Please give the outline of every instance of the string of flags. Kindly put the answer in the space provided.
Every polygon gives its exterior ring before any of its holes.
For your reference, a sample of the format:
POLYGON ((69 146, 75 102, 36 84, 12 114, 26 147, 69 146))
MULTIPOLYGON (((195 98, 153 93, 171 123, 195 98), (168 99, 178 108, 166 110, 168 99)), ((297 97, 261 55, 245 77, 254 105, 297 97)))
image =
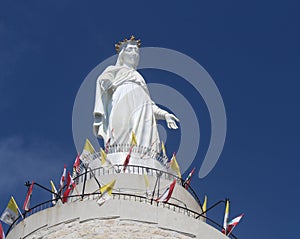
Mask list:
MULTIPOLYGON (((86 139, 81 156, 78 152, 73 165, 72 177, 70 172, 66 171, 68 170, 65 164, 63 170, 59 183, 59 190, 57 190, 52 180, 50 180, 52 203, 53 207, 59 199, 63 203, 67 203, 74 189, 77 191, 77 195, 79 195, 76 186, 76 178, 81 172, 84 167, 83 160, 81 160, 96 152, 90 141, 86 139)), ((11 195, 11 197, 6 208, 1 215, 0 220, 8 225, 12 225, 20 216, 24 218, 14 198, 11 195)), ((184 181, 182 178, 179 165, 176 158, 176 153, 173 153, 171 159, 166 162, 167 169, 171 169, 177 174, 179 179, 183 182, 182 185, 187 191, 189 189, 193 174, 194 174, 195 168, 193 168, 184 181)), ((226 203, 224 216, 222 233, 228 236, 232 233, 233 229, 238 225, 244 214, 239 215, 231 220, 229 220, 229 200, 226 200, 225 205, 226 203)), ((174 179, 161 194, 154 198, 154 195, 156 184, 155 184, 151 200, 160 203, 167 203, 172 197, 173 192, 176 185, 176 179, 174 179)), ((100 195, 97 202, 100 206, 110 199, 117 179, 115 179, 102 187, 98 182, 100 195)), ((132 131, 129 151, 123 163, 123 173, 129 164, 133 147, 137 145, 137 140, 134 133, 132 131)), ((34 185, 34 181, 30 184, 26 185, 28 188, 25 200, 23 206, 25 213, 30 211, 30 202, 32 195, 34 185)), ((100 147, 101 165, 105 164, 107 160, 107 149, 111 138, 109 138, 105 146, 105 151, 100 147)), ((146 196, 148 199, 151 195, 149 180, 147 174, 143 174, 146 192, 146 196)), ((206 219, 207 203, 207 197, 205 194, 202 207, 202 214, 206 219)), ((161 146, 161 152, 164 158, 168 158, 166 152, 165 144, 162 141, 161 146)), ((5 238, 1 222, 0 223, 0 239, 5 238)))

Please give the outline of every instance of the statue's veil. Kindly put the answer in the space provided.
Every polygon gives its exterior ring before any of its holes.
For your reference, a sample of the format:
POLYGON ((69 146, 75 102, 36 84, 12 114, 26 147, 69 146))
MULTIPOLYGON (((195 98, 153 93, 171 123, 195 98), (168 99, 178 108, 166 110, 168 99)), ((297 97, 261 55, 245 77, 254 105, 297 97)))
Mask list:
POLYGON ((123 47, 119 53, 118 56, 116 64, 116 66, 122 66, 123 64, 123 59, 124 49, 126 48, 123 47))

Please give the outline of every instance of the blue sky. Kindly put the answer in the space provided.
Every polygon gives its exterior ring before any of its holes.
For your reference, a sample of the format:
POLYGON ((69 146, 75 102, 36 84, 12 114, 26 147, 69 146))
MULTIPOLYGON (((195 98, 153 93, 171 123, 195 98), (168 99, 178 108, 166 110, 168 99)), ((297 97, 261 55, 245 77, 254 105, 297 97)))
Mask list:
MULTIPOLYGON (((14 195, 21 207, 27 190, 23 185, 26 180, 35 180, 47 186, 50 178, 57 183, 65 163, 70 167, 76 155, 72 132, 72 109, 77 92, 83 80, 92 69, 102 61, 114 54, 114 43, 133 34, 142 40, 143 46, 170 48, 188 55, 201 64, 213 78, 223 98, 227 116, 227 136, 223 152, 214 170, 204 179, 194 177, 192 183, 200 198, 208 195, 208 205, 226 197, 231 199, 231 218, 244 212, 245 216, 234 232, 240 238, 294 238, 298 236, 297 223, 300 211, 299 200, 300 192, 298 183, 300 166, 298 158, 300 151, 299 143, 300 123, 299 103, 300 49, 299 16, 300 4, 295 1, 260 1, 254 0, 249 2, 212 0, 208 1, 148 1, 144 3, 139 1, 103 3, 99 1, 25 1, 1 1, 0 6, 0 113, 1 117, 0 132, 0 160, 2 167, 0 186, 0 210, 5 208, 10 196, 14 195)), ((144 74, 147 82, 159 82, 165 80, 186 95, 198 115, 203 133, 203 144, 193 165, 198 171, 209 140, 210 125, 205 105, 189 85, 182 86, 178 77, 162 72, 145 70, 144 74)), ((207 215, 221 223, 224 207, 220 205, 207 215)), ((36 189, 32 200, 46 199, 50 196, 36 189)), ((176 145, 175 141, 168 144, 171 152, 176 145)))

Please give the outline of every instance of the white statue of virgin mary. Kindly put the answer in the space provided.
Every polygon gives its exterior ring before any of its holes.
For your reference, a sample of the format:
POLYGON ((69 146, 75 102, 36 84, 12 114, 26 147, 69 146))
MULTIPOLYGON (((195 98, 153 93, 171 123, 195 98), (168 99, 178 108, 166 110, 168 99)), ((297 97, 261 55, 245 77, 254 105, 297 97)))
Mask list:
POLYGON ((94 132, 97 137, 103 138, 104 142, 108 141, 110 145, 121 144, 130 144, 132 132, 135 134, 138 146, 146 147, 159 152, 160 141, 157 127, 156 120, 166 120, 169 128, 173 129, 177 129, 176 121, 180 121, 175 116, 160 108, 151 100, 147 86, 143 77, 138 73, 136 69, 139 62, 139 53, 140 41, 135 40, 134 35, 130 39, 116 44, 116 48, 119 53, 116 65, 109 66, 104 71, 97 79, 96 88, 95 106, 94 111, 94 132))

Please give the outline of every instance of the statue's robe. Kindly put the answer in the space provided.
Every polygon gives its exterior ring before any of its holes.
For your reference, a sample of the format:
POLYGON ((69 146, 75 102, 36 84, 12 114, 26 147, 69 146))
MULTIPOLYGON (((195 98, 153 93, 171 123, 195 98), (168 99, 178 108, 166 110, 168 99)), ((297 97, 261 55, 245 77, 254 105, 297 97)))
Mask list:
POLYGON ((130 144, 132 132, 136 135, 137 145, 150 148, 158 153, 160 140, 157 128, 156 119, 162 119, 165 112, 157 107, 150 97, 148 89, 143 78, 136 70, 122 66, 110 66, 97 78, 94 114, 95 120, 94 125, 94 132, 97 137, 102 137, 106 143, 110 138, 110 145, 121 144, 130 144))

